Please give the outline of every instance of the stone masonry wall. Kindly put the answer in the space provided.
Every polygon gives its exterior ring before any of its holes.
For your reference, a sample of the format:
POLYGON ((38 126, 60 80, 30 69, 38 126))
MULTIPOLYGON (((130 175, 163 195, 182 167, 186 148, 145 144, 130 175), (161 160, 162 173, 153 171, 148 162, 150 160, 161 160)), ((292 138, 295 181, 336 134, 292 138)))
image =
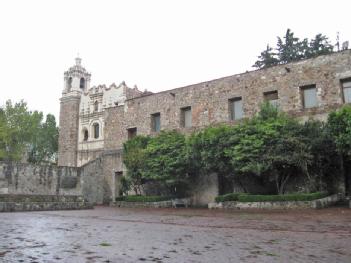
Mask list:
MULTIPOLYGON (((152 131, 152 114, 160 112, 161 124, 161 130, 177 130, 184 133, 189 133, 207 126, 222 123, 234 124, 237 122, 230 120, 229 100, 238 97, 242 97, 244 117, 252 117, 259 111, 259 107, 264 101, 264 93, 277 90, 279 107, 283 111, 304 121, 310 118, 325 120, 329 112, 342 106, 343 100, 341 80, 351 78, 351 49, 333 54, 250 72, 235 75, 201 83, 126 100, 124 105, 110 108, 105 111, 105 138, 104 145, 105 151, 121 151, 123 144, 128 138, 128 129, 136 127, 138 135, 153 135, 158 134, 152 131), (301 86, 316 85, 318 106, 313 108, 307 109, 303 107, 301 86), (190 106, 192 113, 192 128, 181 128, 181 108, 190 106)), ((194 203, 201 204, 213 198, 218 183, 213 180, 208 180, 208 186, 207 191, 202 184, 194 189, 194 203)), ((106 179, 116 167, 122 167, 122 158, 115 160, 112 166, 104 168, 104 175, 106 179)))
POLYGON ((75 168, 67 167, 45 166, 40 166, 28 164, 12 163, 0 163, 0 193, 5 194, 26 194, 49 195, 81 195, 81 183, 79 171, 75 168))
POLYGON ((77 156, 78 130, 79 126, 78 122, 79 118, 79 106, 80 96, 72 96, 70 97, 66 97, 61 99, 60 113, 60 120, 59 125, 60 129, 59 134, 59 142, 58 165, 60 166, 77 167, 77 156))
POLYGON ((161 119, 161 129, 171 130, 175 129, 186 133, 210 125, 220 123, 236 123, 229 120, 229 100, 238 97, 242 97, 244 117, 251 117, 258 112, 260 105, 264 100, 263 93, 278 90, 279 108, 292 115, 305 119, 312 116, 321 119, 325 119, 328 112, 339 107, 343 104, 340 80, 351 77, 351 50, 345 51, 301 61, 236 75, 166 91, 137 98, 126 100, 125 105, 108 109, 105 113, 105 150, 112 150, 121 149, 124 141, 129 137, 127 129, 137 127, 137 134, 153 134, 151 127, 151 114, 160 113, 161 119), (303 108, 300 86, 316 84, 318 106, 310 109, 303 108), (192 128, 181 128, 181 108, 189 106, 192 110, 192 128))

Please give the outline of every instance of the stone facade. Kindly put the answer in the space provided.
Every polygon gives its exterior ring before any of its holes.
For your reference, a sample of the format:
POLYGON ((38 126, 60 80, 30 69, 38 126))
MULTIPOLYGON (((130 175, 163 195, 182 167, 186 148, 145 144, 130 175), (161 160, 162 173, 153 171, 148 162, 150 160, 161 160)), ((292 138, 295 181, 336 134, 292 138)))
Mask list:
POLYGON ((82 186, 80 172, 77 168, 71 167, 41 166, 37 165, 14 163, 0 163, 0 194, 27 195, 80 195, 82 186))
POLYGON ((130 89, 123 81, 119 86, 113 84, 108 87, 101 85, 90 87, 90 80, 91 76, 81 64, 81 59, 76 57, 76 64, 64 73, 64 88, 62 94, 60 109, 60 117, 59 156, 59 166, 79 167, 99 157, 104 151, 104 111, 111 107, 119 105, 123 105, 127 97, 132 98, 144 94, 135 87, 130 89))
MULTIPOLYGON (((98 158, 81 167, 53 166, 42 166, 29 164, 13 163, 0 163, 0 194, 15 195, 52 195, 56 198, 70 198, 70 196, 83 196, 88 202, 96 204, 106 203, 110 201, 111 193, 110 183, 112 175, 107 176, 103 176, 104 165, 108 163, 109 158, 98 158)), ((108 170, 113 165, 106 165, 108 170)))
POLYGON ((152 114, 160 113, 162 130, 179 130, 187 133, 211 125, 222 123, 236 124, 230 119, 230 111, 229 106, 232 98, 242 98, 244 117, 250 118, 258 112, 260 105, 265 101, 265 94, 277 90, 279 108, 283 111, 305 120, 311 117, 325 120, 328 113, 332 110, 340 107, 344 104, 341 86, 341 80, 351 78, 351 51, 347 50, 329 55, 321 56, 315 58, 236 75, 175 89, 137 98, 127 100, 123 106, 112 108, 105 112, 105 150, 119 149, 128 138, 128 128, 137 128, 137 134, 153 134, 151 123, 152 114), (316 107, 310 108, 303 108, 302 93, 303 88, 310 85, 315 85, 316 89, 317 103, 316 107), (192 128, 183 128, 181 122, 181 108, 191 107, 192 119, 192 128))
MULTIPOLYGON (((160 118, 160 130, 177 130, 184 133, 189 133, 207 126, 222 123, 234 124, 238 121, 233 119, 233 103, 238 100, 242 106, 241 111, 244 118, 250 118, 258 112, 260 105, 274 95, 274 102, 282 111, 299 118, 303 121, 312 118, 325 120, 329 112, 344 105, 342 81, 351 78, 351 49, 340 52, 278 66, 217 79, 201 83, 153 94, 142 93, 136 89, 122 88, 123 92, 115 92, 110 99, 103 99, 108 90, 104 88, 93 89, 88 91, 65 91, 61 100, 61 112, 60 121, 60 142, 59 165, 80 166, 100 156, 102 164, 99 174, 103 179, 104 201, 118 194, 118 176, 124 171, 121 154, 123 144, 133 132, 140 135, 153 135, 157 134, 152 124, 156 113, 160 118), (82 142, 82 129, 87 128, 97 119, 103 128, 101 140, 82 142), (78 106, 73 107, 63 103, 66 97, 70 98, 75 94, 80 97, 79 116, 74 112, 70 112, 70 108, 75 111, 78 106), (315 95, 313 107, 309 107, 304 94, 306 89, 312 89, 315 95), (184 109, 190 109, 191 123, 190 127, 184 127, 184 109), (101 112, 91 113, 91 104, 94 100, 101 104, 101 112), (89 113, 84 112, 87 108, 89 113)), ((216 196, 216 180, 209 180, 208 193, 202 186, 198 190, 208 200, 216 196)), ((199 195, 195 193, 193 197, 199 199, 199 195)), ((111 87, 112 91, 119 88, 111 87)))

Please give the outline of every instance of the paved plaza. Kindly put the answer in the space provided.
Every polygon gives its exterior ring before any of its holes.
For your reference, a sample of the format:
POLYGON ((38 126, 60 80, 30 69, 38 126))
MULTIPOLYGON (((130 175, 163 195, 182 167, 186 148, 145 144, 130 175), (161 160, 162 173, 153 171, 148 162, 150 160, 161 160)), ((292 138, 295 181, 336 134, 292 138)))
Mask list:
POLYGON ((202 209, 127 209, 104 207, 96 207, 95 210, 0 213, 0 262, 167 262, 332 262, 351 262, 351 209, 343 208, 334 208, 319 210, 281 211, 217 211, 202 209))

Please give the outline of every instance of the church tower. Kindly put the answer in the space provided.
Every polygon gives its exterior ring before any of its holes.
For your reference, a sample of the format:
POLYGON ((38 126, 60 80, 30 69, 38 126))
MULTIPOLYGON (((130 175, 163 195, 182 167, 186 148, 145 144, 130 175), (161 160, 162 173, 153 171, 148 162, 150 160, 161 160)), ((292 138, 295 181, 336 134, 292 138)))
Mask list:
POLYGON ((90 82, 91 74, 86 71, 81 64, 81 58, 77 57, 75 60, 75 65, 69 68, 69 70, 64 73, 64 87, 60 101, 59 139, 58 166, 62 166, 77 167, 78 136, 79 134, 79 107, 82 94, 88 91, 90 87, 90 82))

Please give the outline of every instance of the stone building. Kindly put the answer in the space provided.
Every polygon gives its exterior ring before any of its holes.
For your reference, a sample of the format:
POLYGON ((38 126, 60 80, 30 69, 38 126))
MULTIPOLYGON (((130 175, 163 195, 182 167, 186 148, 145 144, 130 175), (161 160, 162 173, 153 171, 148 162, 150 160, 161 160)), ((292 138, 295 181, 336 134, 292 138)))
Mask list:
POLYGON ((136 88, 132 89, 127 87, 124 82, 117 86, 113 84, 108 87, 101 85, 90 88, 90 80, 91 76, 81 64, 81 59, 76 57, 76 64, 64 73, 64 88, 62 94, 60 112, 60 131, 59 143, 60 147, 59 152, 59 166, 79 167, 90 161, 95 159, 104 152, 104 112, 109 108, 123 105, 127 97, 139 96, 143 94, 136 88))
MULTIPOLYGON (((351 50, 344 51, 291 63, 221 78, 188 86, 151 94, 146 94, 134 89, 130 89, 124 84, 89 88, 91 75, 82 67, 80 59, 76 59, 76 64, 65 73, 65 85, 61 100, 59 151, 59 166, 88 167, 98 161, 101 163, 101 171, 97 171, 103 185, 98 190, 104 196, 98 198, 99 202, 108 200, 118 194, 119 180, 124 171, 121 154, 123 142, 138 134, 149 135, 156 134, 161 130, 177 130, 186 133, 211 125, 221 123, 227 123, 234 124, 242 118, 249 118, 258 112, 261 102, 268 101, 286 112, 303 120, 310 118, 325 120, 329 112, 340 107, 346 103, 351 103, 351 50)), ((215 178, 208 178, 206 182, 200 184, 194 188, 194 195, 197 203, 203 203, 213 200, 214 196, 218 194, 218 183, 215 178)))

